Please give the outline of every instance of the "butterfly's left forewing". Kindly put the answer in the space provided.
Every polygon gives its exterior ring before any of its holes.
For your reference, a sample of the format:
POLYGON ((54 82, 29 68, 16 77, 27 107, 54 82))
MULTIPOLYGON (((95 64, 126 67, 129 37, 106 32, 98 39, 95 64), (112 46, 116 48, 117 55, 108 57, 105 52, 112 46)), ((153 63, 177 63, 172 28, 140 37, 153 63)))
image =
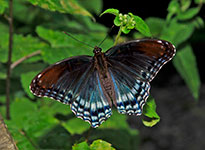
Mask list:
POLYGON ((47 68, 36 76, 32 81, 30 85, 30 89, 33 94, 39 97, 49 97, 65 104, 70 104, 72 110, 76 116, 90 123, 92 127, 96 127, 100 125, 104 121, 111 116, 111 109, 106 98, 104 94, 99 80, 99 76, 93 65, 93 61, 92 57, 88 56, 79 56, 75 57, 72 57, 57 63, 47 68))
POLYGON ((77 83, 81 81, 80 78, 87 78, 85 77, 85 73, 87 70, 88 72, 91 65, 91 57, 87 56, 76 56, 78 57, 73 57, 69 58, 50 66, 37 75, 32 81, 30 85, 30 89, 33 94, 39 97, 49 97, 59 101, 65 104, 70 104, 73 96, 74 90, 73 92, 73 87, 75 87, 77 83))

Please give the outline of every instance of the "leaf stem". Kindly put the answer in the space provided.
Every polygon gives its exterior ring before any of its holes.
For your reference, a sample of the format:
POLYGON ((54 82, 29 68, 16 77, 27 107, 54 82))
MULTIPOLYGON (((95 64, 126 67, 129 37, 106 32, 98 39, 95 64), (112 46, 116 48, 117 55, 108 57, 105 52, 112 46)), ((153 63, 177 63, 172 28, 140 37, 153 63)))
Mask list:
POLYGON ((117 35, 115 39, 114 45, 117 45, 118 43, 118 41, 122 31, 122 25, 121 25, 117 35))
POLYGON ((13 43, 13 0, 9 0, 9 16, 8 20, 9 26, 9 39, 8 54, 7 69, 6 87, 6 117, 9 121, 10 117, 10 84, 11 68, 12 53, 13 43))

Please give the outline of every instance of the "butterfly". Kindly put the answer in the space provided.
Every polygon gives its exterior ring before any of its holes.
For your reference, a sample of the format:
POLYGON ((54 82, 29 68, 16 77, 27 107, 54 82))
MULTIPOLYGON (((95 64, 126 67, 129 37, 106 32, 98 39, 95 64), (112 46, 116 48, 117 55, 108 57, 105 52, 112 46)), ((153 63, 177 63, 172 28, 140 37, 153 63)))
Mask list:
POLYGON ((101 48, 96 46, 93 51, 94 57, 85 55, 71 57, 58 62, 50 66, 38 74, 32 81, 30 85, 30 89, 33 94, 39 97, 48 97, 56 100, 64 104, 70 105, 71 110, 77 117, 89 122, 92 127, 96 128, 109 118, 112 113, 111 109, 113 105, 116 107, 119 113, 131 115, 141 115, 142 113, 143 107, 149 95, 150 83, 164 64, 165 64, 172 59, 176 51, 174 45, 167 41, 155 39, 139 39, 126 42, 115 46, 103 53, 101 48))

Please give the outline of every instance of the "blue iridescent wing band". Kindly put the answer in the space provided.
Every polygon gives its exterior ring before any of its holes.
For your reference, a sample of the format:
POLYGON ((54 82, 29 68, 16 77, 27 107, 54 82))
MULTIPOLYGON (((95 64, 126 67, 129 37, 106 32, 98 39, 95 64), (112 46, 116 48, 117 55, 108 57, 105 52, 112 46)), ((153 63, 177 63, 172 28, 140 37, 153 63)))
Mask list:
POLYGON ((104 121, 111 116, 111 109, 105 96, 100 85, 99 76, 96 70, 94 69, 92 61, 92 57, 88 56, 76 56, 78 57, 73 57, 62 61, 50 66, 36 76, 32 81, 30 87, 31 92, 35 95, 39 97, 49 97, 58 101, 65 104, 70 104, 71 109, 76 116, 90 123, 92 127, 97 127, 104 121))
POLYGON ((99 80, 99 76, 97 70, 90 74, 90 75, 87 79, 85 85, 80 92, 78 97, 74 100, 73 104, 71 104, 71 109, 76 115, 78 117, 90 123, 92 127, 97 127, 110 117, 112 113, 108 102, 102 90, 102 88, 99 80))
POLYGON ((116 46, 108 50, 105 54, 109 63, 109 68, 115 88, 116 98, 115 100, 117 104, 117 108, 120 113, 132 114, 141 115, 143 107, 149 95, 150 84, 149 84, 156 75, 163 65, 173 58, 175 51, 175 47, 170 43, 166 41, 153 39, 143 39, 139 40, 130 41, 116 46))
POLYGON ((126 73, 126 70, 125 70, 118 65, 118 67, 115 67, 116 65, 111 68, 110 69, 110 73, 115 87, 116 103, 117 104, 116 106, 119 112, 123 114, 126 114, 124 113, 131 115, 135 114, 136 115, 140 115, 142 114, 142 110, 147 98, 148 98, 149 94, 150 86, 149 82, 148 82, 141 80, 136 76, 126 73))

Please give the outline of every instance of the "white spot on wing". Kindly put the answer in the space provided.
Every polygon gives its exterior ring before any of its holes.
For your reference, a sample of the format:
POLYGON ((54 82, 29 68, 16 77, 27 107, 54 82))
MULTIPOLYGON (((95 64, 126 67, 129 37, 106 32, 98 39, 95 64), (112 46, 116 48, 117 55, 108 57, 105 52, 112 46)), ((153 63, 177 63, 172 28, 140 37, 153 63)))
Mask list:
POLYGON ((36 77, 39 78, 43 75, 41 74, 40 74, 36 77))
POLYGON ((156 40, 158 41, 156 42, 161 44, 163 42, 160 40, 156 40))

